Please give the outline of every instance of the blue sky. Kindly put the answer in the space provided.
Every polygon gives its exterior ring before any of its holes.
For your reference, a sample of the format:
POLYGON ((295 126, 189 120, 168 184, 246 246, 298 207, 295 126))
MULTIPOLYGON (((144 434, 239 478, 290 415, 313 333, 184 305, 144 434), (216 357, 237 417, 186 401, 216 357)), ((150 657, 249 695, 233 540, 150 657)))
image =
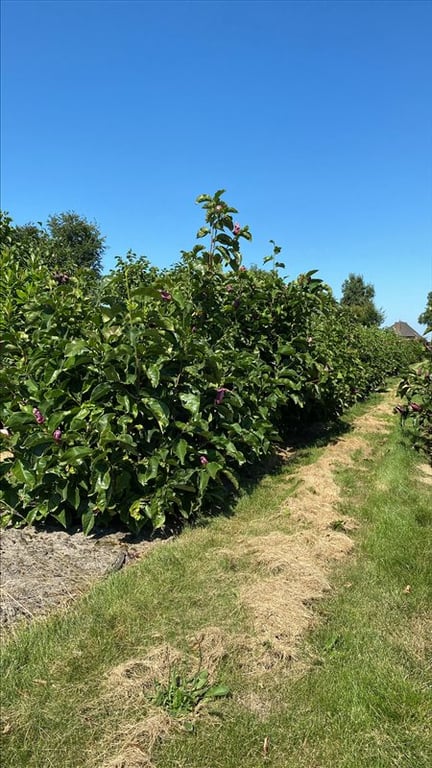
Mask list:
POLYGON ((194 201, 198 194, 227 189, 226 200, 239 209, 238 221, 250 225, 254 240, 244 247, 244 264, 261 264, 273 238, 283 249, 281 256, 290 277, 314 268, 339 298, 342 282, 353 271, 375 286, 376 304, 386 312, 386 325, 402 319, 421 331, 417 321, 432 287, 432 6, 427 0, 308 2, 211 0, 140 2, 2 0, 2 206, 18 224, 45 220, 50 214, 71 210, 97 222, 106 239, 105 270, 130 248, 162 267, 177 262, 180 250, 192 248, 203 215, 194 201))

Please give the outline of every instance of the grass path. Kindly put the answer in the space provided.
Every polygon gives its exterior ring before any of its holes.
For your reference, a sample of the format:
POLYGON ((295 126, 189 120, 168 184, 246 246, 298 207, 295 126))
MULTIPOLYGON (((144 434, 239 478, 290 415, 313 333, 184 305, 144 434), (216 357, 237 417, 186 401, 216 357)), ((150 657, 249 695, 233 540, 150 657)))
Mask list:
POLYGON ((432 531, 431 488, 418 468, 419 457, 401 441, 390 393, 377 396, 350 416, 351 429, 325 446, 287 454, 281 471, 267 477, 239 503, 234 517, 216 519, 151 552, 146 559, 101 583, 70 611, 22 630, 3 651, 3 761, 8 768, 149 768, 259 768, 428 768, 432 763, 431 639, 432 635, 432 531), (205 668, 212 682, 228 684, 232 697, 207 705, 182 721, 150 703, 156 681, 168 686, 172 670, 190 677, 205 668))

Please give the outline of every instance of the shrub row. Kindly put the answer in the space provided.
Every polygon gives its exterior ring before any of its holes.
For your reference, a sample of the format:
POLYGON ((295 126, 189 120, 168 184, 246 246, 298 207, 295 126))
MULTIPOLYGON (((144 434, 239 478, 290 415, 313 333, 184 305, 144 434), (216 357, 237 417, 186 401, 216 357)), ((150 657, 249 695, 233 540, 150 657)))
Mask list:
POLYGON ((402 426, 408 420, 411 426, 412 437, 415 448, 425 453, 432 466, 432 353, 430 349, 428 355, 421 364, 410 371, 398 385, 398 394, 404 400, 403 404, 396 406, 395 411, 400 414, 402 426))
POLYGON ((210 241, 208 249, 199 244, 169 271, 157 271, 144 260, 120 259, 116 269, 100 283, 90 282, 88 273, 50 273, 39 253, 29 255, 25 266, 18 266, 13 247, 2 249, 0 267, 3 308, 1 319, 0 425, 3 441, 0 482, 3 523, 31 523, 51 517, 66 525, 79 521, 88 533, 95 523, 109 526, 117 517, 134 532, 147 525, 155 529, 196 518, 203 506, 218 511, 238 484, 239 468, 266 455, 282 435, 312 420, 334 418, 352 403, 382 385, 388 375, 402 371, 420 354, 419 346, 398 339, 392 332, 362 327, 334 299, 330 289, 311 271, 288 283, 280 276, 277 246, 266 269, 246 269, 241 265, 240 239, 250 239, 250 231, 233 220, 236 210, 226 205, 220 192, 199 198, 206 212, 206 222, 197 235, 210 241))

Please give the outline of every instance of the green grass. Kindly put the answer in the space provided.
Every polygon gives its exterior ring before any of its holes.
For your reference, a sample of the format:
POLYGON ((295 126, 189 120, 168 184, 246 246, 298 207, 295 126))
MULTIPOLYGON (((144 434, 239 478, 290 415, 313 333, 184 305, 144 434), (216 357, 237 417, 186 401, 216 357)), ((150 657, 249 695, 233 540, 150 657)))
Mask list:
MULTIPOLYGON (((334 569, 332 594, 317 605, 318 627, 306 637, 299 653, 305 664, 282 665, 265 674, 253 674, 241 666, 241 658, 232 655, 220 661, 216 679, 230 687, 233 698, 218 703, 216 715, 199 718, 193 733, 179 731, 156 744, 152 759, 156 768, 255 768, 262 765, 277 768, 427 768, 432 764, 431 634, 432 630, 432 520, 431 487, 420 483, 416 465, 420 458, 402 442, 395 418, 391 436, 372 435, 373 453, 354 467, 337 473, 344 490, 343 502, 334 519, 348 514, 360 521, 355 555, 334 569), (268 754, 262 753, 265 738, 269 744, 268 754)), ((3 737, 2 764, 8 768, 86 768, 103 765, 101 755, 115 746, 114 733, 145 716, 147 702, 121 701, 114 706, 101 696, 108 670, 131 658, 144 658, 150 649, 165 641, 189 654, 188 636, 207 625, 219 626, 229 634, 252 633, 250 618, 238 602, 237 587, 252 575, 249 557, 232 559, 228 552, 234 537, 264 534, 270 530, 292 531, 290 518, 279 507, 296 485, 292 472, 299 463, 298 459, 280 473, 266 478, 240 501, 234 517, 213 520, 154 550, 144 561, 103 581, 70 611, 24 629, 2 650, 3 737)), ((311 462, 325 448, 301 451, 301 463, 311 462)))

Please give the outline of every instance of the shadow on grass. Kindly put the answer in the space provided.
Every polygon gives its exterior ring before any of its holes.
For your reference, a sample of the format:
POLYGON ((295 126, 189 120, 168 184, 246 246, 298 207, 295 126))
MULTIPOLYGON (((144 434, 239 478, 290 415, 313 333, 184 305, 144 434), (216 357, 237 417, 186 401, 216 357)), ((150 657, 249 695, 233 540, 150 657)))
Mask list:
POLYGON ((340 418, 330 422, 315 422, 302 429, 292 430, 289 436, 275 446, 273 452, 261 460, 243 467, 238 474, 239 484, 238 493, 229 482, 224 483, 225 494, 221 504, 220 488, 218 488, 218 496, 212 502, 210 490, 208 501, 199 518, 189 523, 196 527, 204 527, 217 516, 232 517, 235 513, 238 501, 240 495, 250 495, 266 477, 282 475, 289 467, 292 471, 298 466, 302 465, 313 459, 313 450, 323 448, 338 441, 340 437, 352 431, 353 427, 347 418, 340 418))
MULTIPOLYGON (((152 530, 149 526, 145 526, 138 532, 131 532, 119 518, 113 519, 111 526, 95 526, 88 536, 94 540, 101 540, 112 534, 121 534, 121 543, 131 545, 139 542, 161 540, 177 536, 186 526, 199 527, 208 525, 211 520, 218 516, 229 518, 235 514, 237 504, 240 495, 250 495, 265 477, 281 475, 289 467, 293 469, 298 465, 307 463, 312 451, 337 442, 340 437, 352 430, 352 425, 345 416, 330 422, 314 422, 305 427, 285 429, 283 438, 270 454, 259 461, 245 466, 237 474, 240 489, 235 489, 233 484, 225 478, 221 480, 222 488, 220 484, 207 488, 205 505, 198 516, 187 521, 182 520, 180 516, 168 520, 162 529, 152 530)), ((48 521, 40 521, 33 524, 35 530, 54 534, 60 531, 73 535, 82 532, 82 527, 76 523, 69 525, 66 529, 52 518, 48 521)))

